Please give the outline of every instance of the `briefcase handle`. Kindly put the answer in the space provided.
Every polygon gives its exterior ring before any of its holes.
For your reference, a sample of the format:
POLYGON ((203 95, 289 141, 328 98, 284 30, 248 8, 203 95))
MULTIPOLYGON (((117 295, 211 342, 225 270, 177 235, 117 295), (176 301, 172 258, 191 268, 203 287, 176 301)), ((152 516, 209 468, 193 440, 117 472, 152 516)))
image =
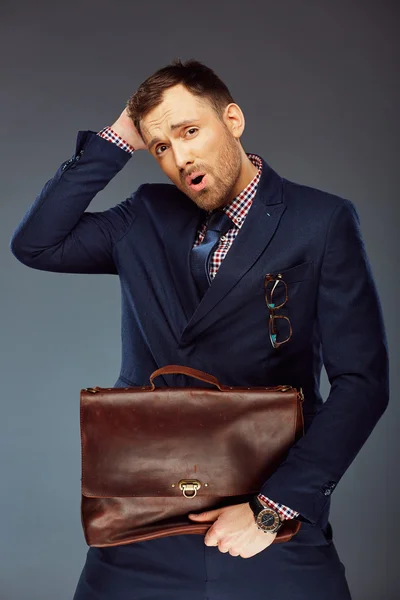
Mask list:
POLYGON ((153 379, 160 375, 175 374, 181 374, 193 377, 216 386, 222 391, 230 388, 221 384, 220 383, 217 378, 203 371, 180 365, 168 365, 154 371, 150 376, 150 382, 152 386, 152 390, 156 389, 153 380, 153 379))
MULTIPOLYGON (((150 392, 156 389, 153 379, 160 375, 175 374, 181 374, 193 377, 216 386, 221 391, 226 391, 235 388, 221 384, 217 378, 203 371, 181 365, 168 365, 154 371, 150 376, 150 381, 151 385, 150 392)), ((280 385, 267 388, 265 389, 280 391, 286 391, 294 388, 290 385, 280 385)), ((304 396, 301 387, 298 396, 302 403, 304 399, 304 396)))

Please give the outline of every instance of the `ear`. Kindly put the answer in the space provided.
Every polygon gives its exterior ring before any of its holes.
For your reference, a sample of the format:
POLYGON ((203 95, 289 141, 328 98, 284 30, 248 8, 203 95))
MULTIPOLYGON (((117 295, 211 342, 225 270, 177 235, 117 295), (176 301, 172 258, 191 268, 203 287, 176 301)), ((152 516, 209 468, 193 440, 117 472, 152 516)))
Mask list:
POLYGON ((227 105, 223 114, 223 119, 227 127, 231 133, 235 138, 239 140, 242 135, 245 128, 245 118, 243 113, 240 107, 235 103, 231 103, 227 105))

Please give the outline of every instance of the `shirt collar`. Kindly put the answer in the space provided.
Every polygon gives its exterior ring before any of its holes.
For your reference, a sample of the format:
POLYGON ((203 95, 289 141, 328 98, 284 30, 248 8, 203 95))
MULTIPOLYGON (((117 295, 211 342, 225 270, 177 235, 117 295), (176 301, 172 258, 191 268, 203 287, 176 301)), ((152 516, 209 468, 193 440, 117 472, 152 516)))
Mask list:
POLYGON ((262 170, 262 160, 259 155, 252 153, 246 153, 247 156, 258 169, 257 173, 248 185, 227 205, 223 209, 232 220, 235 225, 240 229, 243 224, 249 210, 251 206, 256 193, 262 170))

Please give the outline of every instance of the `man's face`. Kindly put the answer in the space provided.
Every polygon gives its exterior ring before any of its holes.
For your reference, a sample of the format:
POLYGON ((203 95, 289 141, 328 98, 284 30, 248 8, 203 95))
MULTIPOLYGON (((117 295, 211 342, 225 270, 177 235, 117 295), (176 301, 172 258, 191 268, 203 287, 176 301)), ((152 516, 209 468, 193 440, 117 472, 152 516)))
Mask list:
POLYGON ((179 84, 165 91, 162 103, 146 115, 141 122, 141 130, 149 152, 153 155, 168 178, 199 207, 206 210, 213 210, 226 204, 236 196, 242 189, 236 190, 240 175, 244 153, 239 142, 239 136, 235 132, 235 120, 224 116, 224 122, 220 121, 211 106, 205 101, 189 92, 183 85, 179 84), (191 179, 197 174, 205 174, 200 184, 192 184, 191 179))

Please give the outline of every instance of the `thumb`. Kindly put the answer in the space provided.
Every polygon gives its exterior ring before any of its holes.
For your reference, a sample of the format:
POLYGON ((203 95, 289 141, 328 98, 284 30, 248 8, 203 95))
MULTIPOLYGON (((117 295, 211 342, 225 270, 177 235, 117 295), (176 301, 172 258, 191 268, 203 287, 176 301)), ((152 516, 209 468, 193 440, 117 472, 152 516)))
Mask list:
POLYGON ((216 520, 217 520, 223 509, 222 508, 203 512, 198 514, 190 513, 188 515, 189 518, 197 521, 201 521, 212 522, 216 520))

